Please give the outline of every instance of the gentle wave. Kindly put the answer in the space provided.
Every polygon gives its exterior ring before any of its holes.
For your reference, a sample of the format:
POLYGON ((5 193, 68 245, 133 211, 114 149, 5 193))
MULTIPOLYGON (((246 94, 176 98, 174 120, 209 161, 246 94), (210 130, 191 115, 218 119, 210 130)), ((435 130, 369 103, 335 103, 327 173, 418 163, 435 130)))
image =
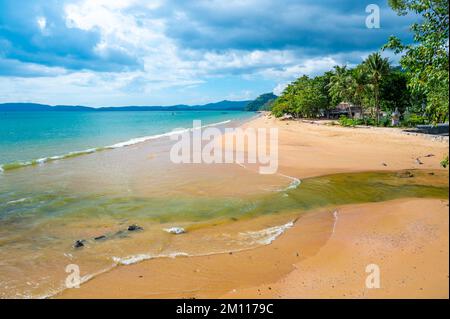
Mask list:
POLYGON ((30 166, 42 165, 43 164, 59 160, 67 159, 102 151, 120 148, 134 145, 148 141, 165 137, 170 137, 170 136, 192 131, 192 130, 221 125, 231 122, 231 120, 224 121, 210 124, 206 125, 196 128, 185 129, 174 131, 153 135, 143 137, 135 138, 108 146, 88 149, 80 151, 70 152, 66 154, 57 156, 46 157, 28 161, 7 163, 0 166, 0 172, 8 171, 30 166))
POLYGON ((13 200, 9 201, 5 204, 10 205, 24 202, 30 199, 26 197, 25 198, 21 198, 16 200, 13 200))
POLYGON ((266 245, 270 244, 288 229, 294 225, 293 220, 283 225, 271 227, 258 231, 251 231, 240 233, 241 237, 246 240, 250 240, 252 244, 266 245))
MULTIPOLYGON (((86 275, 81 278, 80 284, 83 284, 97 276, 109 271, 118 266, 126 266, 138 263, 147 260, 161 258, 193 257, 209 256, 228 253, 245 251, 253 249, 254 247, 240 249, 214 252, 199 254, 190 254, 183 252, 175 252, 167 254, 160 254, 156 255, 146 254, 140 254, 123 257, 112 257, 113 262, 114 264, 109 268, 104 269, 95 273, 86 275)), ((276 226, 260 230, 261 231, 253 231, 245 232, 238 234, 245 240, 251 240, 249 244, 269 245, 277 238, 294 225, 295 221, 291 221, 283 225, 276 226)), ((54 289, 45 295, 37 296, 37 298, 42 299, 51 298, 61 293, 67 288, 62 287, 59 289, 54 289)), ((29 296, 29 298, 36 298, 36 296, 29 296)))
MULTIPOLYGON (((257 231, 253 231, 243 232, 239 233, 240 238, 245 241, 249 244, 252 245, 256 244, 261 245, 269 245, 277 238, 294 225, 294 220, 282 225, 267 228, 257 231)), ((245 248, 243 249, 234 250, 228 251, 223 251, 213 252, 201 254, 190 254, 183 252, 176 252, 168 254, 150 255, 152 254, 140 254, 123 257, 113 257, 113 261, 118 265, 129 265, 141 262, 146 260, 160 258, 192 257, 208 256, 212 255, 223 254, 231 252, 237 252, 247 250, 253 248, 245 248)))
POLYGON ((171 258, 182 257, 186 257, 190 256, 189 254, 182 252, 176 252, 171 254, 161 255, 139 254, 120 258, 121 257, 113 257, 113 260, 116 264, 121 265, 129 265, 137 263, 143 261, 151 259, 160 258, 171 258))
POLYGON ((298 188, 301 183, 301 180, 295 177, 289 176, 290 175, 278 174, 280 175, 287 178, 291 179, 292 181, 286 188, 279 190, 282 191, 287 191, 292 190, 298 188))

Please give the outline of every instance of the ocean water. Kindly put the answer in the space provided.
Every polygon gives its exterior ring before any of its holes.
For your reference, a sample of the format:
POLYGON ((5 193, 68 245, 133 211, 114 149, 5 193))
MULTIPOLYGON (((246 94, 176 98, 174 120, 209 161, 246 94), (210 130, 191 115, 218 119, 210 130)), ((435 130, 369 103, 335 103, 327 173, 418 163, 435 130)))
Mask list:
POLYGON ((110 113, 68 114, 44 113, 8 114, 9 119, 2 118, 0 150, 0 163, 22 163, 0 173, 0 298, 31 298, 50 297, 65 289, 66 269, 68 265, 78 265, 83 282, 111 269, 154 258, 174 258, 244 250, 270 243, 284 232, 301 213, 320 208, 329 208, 332 213, 336 206, 353 203, 371 202, 410 197, 448 198, 448 170, 430 173, 425 171, 341 174, 308 179, 300 181, 298 177, 279 174, 261 175, 247 167, 234 164, 175 164, 170 161, 169 152, 173 143, 166 134, 175 128, 191 128, 193 119, 201 119, 204 125, 215 125, 220 128, 240 125, 255 114, 239 112, 180 112, 173 115, 169 112, 112 112, 110 113), (186 229, 186 234, 174 235, 166 230, 178 227, 186 229), (55 156, 54 160, 39 162, 29 166, 26 162, 55 156), (66 156, 92 148, 104 151, 82 152, 82 156, 66 156), (128 231, 128 227, 136 224, 144 229, 138 231, 128 231), (74 248, 76 240, 84 240, 84 247, 74 248), (249 229, 240 227, 242 221, 251 221, 249 229))
POLYGON ((83 153, 88 153, 96 149, 118 145, 125 142, 131 142, 138 138, 149 138, 159 134, 168 133, 177 128, 192 128, 193 119, 200 120, 205 125, 226 121, 248 119, 256 114, 249 112, 195 111, 181 111, 177 112, 159 111, 151 112, 0 112, 0 164, 6 168, 17 168, 20 164, 35 163, 54 157, 58 158, 83 153))

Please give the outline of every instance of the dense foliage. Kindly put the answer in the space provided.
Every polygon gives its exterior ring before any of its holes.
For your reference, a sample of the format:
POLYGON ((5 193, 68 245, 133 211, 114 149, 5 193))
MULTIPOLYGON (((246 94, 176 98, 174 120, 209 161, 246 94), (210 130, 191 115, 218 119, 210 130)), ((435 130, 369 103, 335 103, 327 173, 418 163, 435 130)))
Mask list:
POLYGON ((414 93, 419 94, 424 96, 426 100, 426 115, 435 122, 441 122, 448 121, 449 111, 448 105, 449 101, 449 6, 448 0, 389 0, 390 6, 400 15, 415 14, 421 17, 420 22, 414 23, 411 27, 414 37, 415 44, 405 45, 396 37, 391 37, 385 48, 393 49, 398 54, 402 54, 400 63, 405 70, 408 76, 408 85, 414 93))
POLYGON ((421 22, 411 25, 415 43, 411 45, 403 45, 398 38, 392 37, 384 48, 393 49, 395 53, 403 53, 400 62, 401 66, 393 67, 387 59, 377 52, 370 55, 360 64, 353 68, 345 66, 336 66, 331 70, 320 76, 314 77, 303 76, 288 85, 280 97, 274 102, 272 110, 275 116, 290 114, 296 117, 320 117, 325 116, 340 103, 344 102, 361 107, 363 112, 363 119, 339 120, 344 125, 353 125, 358 122, 371 123, 378 125, 389 125, 389 116, 382 117, 383 113, 390 114, 397 109, 401 115, 402 124, 407 126, 448 121, 449 86, 448 51, 449 22, 448 15, 448 2, 440 0, 389 0, 391 7, 400 15, 411 13, 421 16, 421 22))
POLYGON ((329 96, 325 88, 326 80, 322 77, 309 78, 308 76, 302 76, 292 83, 288 85, 281 96, 276 101, 273 106, 272 111, 277 117, 287 113, 294 115, 297 117, 312 117, 319 113, 322 110, 328 107, 329 103, 329 96))
POLYGON ((422 100, 413 95, 407 86, 407 76, 401 69, 392 67, 387 59, 381 57, 380 53, 373 53, 362 63, 354 68, 349 68, 345 66, 335 66, 333 70, 316 77, 303 76, 288 85, 280 97, 275 101, 272 111, 276 117, 285 114, 290 114, 296 117, 318 117, 327 116, 328 112, 341 102, 345 102, 362 107, 365 115, 360 122, 368 124, 381 124, 379 114, 383 111, 387 113, 391 113, 397 110, 406 116, 409 112, 420 113, 422 100))

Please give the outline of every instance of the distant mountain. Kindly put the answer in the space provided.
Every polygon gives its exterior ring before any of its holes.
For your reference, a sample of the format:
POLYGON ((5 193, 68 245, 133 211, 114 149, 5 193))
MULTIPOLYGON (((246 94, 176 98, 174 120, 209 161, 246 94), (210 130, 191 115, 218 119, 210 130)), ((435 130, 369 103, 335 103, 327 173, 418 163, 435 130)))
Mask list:
POLYGON ((0 112, 25 111, 90 111, 94 109, 82 106, 53 106, 41 104, 31 103, 5 103, 0 105, 0 112))
POLYGON ((254 100, 248 103, 245 109, 247 111, 253 111, 270 110, 271 106, 277 97, 277 96, 272 93, 267 93, 261 95, 254 100))
POLYGON ((245 111, 247 104, 252 101, 229 101, 225 100, 219 102, 202 105, 195 105, 191 106, 187 105, 159 106, 134 106, 112 107, 107 107, 95 108, 83 106, 78 106, 58 105, 54 106, 32 103, 8 103, 0 104, 0 112, 5 112, 24 111, 28 112, 33 111, 61 111, 84 112, 120 111, 207 111, 245 111))

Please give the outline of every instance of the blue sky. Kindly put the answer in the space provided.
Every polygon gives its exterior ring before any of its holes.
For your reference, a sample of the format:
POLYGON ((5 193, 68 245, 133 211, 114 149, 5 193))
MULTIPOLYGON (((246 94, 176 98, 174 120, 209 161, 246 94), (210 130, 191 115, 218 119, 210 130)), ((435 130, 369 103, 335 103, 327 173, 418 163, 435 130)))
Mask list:
MULTIPOLYGON (((272 91, 279 93, 287 83, 304 74, 317 75, 339 64, 356 64, 384 44, 389 36, 394 34, 407 41, 411 41, 407 27, 412 23, 412 17, 399 17, 387 6, 387 1, 335 0, 197 0, 193 1, 179 0, 36 0, 32 1, 0 0, 0 102, 34 102, 52 104, 74 104, 96 106, 198 104, 226 99, 235 100, 252 99, 260 94, 272 91), (367 14, 365 8, 371 2, 380 6, 380 29, 368 29, 365 24, 367 14)), ((399 57, 386 53, 395 64, 399 57)))

